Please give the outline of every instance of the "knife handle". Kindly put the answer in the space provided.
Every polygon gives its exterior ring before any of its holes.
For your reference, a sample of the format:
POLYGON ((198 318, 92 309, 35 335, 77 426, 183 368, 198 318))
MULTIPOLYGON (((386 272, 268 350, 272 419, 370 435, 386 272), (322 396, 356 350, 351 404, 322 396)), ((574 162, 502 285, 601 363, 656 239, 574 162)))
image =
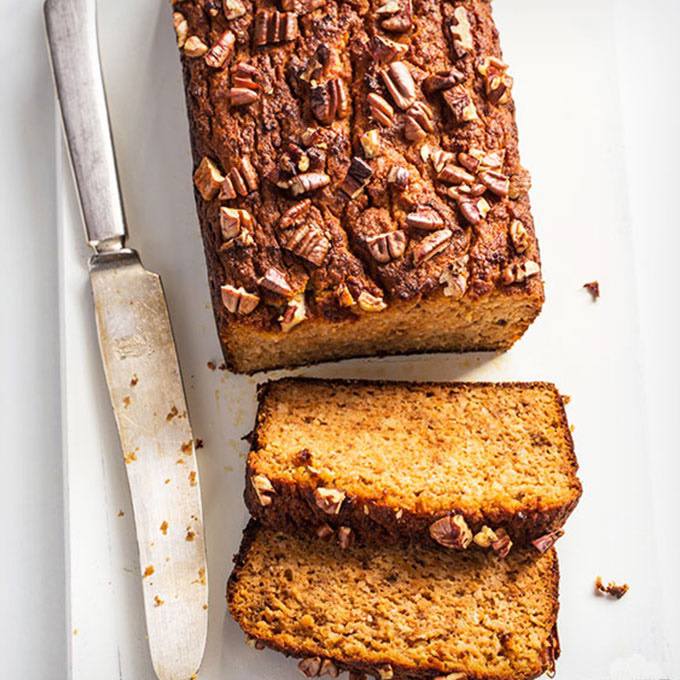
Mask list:
POLYGON ((88 243, 98 253, 117 251, 124 247, 127 232, 118 179, 98 49, 95 0, 46 0, 44 10, 51 61, 66 139, 74 175, 88 243))

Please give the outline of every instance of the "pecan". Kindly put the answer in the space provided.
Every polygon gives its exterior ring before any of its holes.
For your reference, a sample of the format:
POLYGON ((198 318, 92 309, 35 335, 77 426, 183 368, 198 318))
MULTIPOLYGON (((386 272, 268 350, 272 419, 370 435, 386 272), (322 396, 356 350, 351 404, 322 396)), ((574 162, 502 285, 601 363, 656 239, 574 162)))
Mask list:
POLYGON ((398 108, 406 111, 415 102, 416 96, 415 84, 410 72, 405 62, 399 61, 392 62, 381 74, 383 81, 387 89, 398 108))
POLYGON ((257 92, 246 88, 229 88, 227 95, 232 106, 242 106, 251 104, 257 100, 259 96, 257 92))
POLYGON ((173 12, 173 24, 176 34, 178 46, 181 50, 184 46, 188 37, 188 33, 189 29, 187 20, 181 12, 173 12))
POLYGON ((430 231, 434 231, 444 227, 445 222, 441 215, 432 207, 423 205, 425 206, 418 206, 415 212, 408 213, 406 217, 406 222, 409 227, 430 231))
POLYGON ((450 27, 450 31, 452 36, 453 46, 453 50, 457 58, 462 58, 467 53, 471 51, 474 47, 470 23, 466 9, 462 6, 457 6, 454 12, 454 20, 450 27))
POLYGON ((540 554, 547 552, 555 543, 558 539, 564 535, 564 531, 560 529, 548 533, 531 542, 534 547, 540 554))
POLYGON ((526 261, 510 265, 504 269, 501 275, 501 282, 505 285, 510 285, 523 282, 536 275, 540 272, 540 267, 535 261, 527 260, 526 261))
POLYGON ((405 251, 407 241, 405 233, 401 230, 383 233, 369 237, 365 240, 372 257, 379 263, 384 264, 402 257, 405 251))
POLYGON ((273 44, 279 44, 297 39, 298 34, 298 19, 297 14, 290 12, 284 12, 261 10, 255 15, 253 34, 253 43, 255 48, 273 44))
POLYGON ((439 282, 445 286, 443 292, 446 297, 450 297, 454 300, 460 299, 464 296, 467 289, 469 274, 467 267, 469 258, 466 254, 449 265, 440 276, 439 282))
POLYGON ((408 51, 408 45, 394 41, 382 36, 374 36, 371 40, 370 45, 371 55, 374 61, 379 64, 387 64, 397 59, 405 57, 408 51))
POLYGON ((227 176, 222 183, 219 193, 219 199, 223 201, 235 199, 237 195, 234 186, 230 178, 227 176))
POLYGON ((336 678, 340 675, 340 671, 330 659, 324 659, 321 664, 319 676, 325 676, 327 675, 332 678, 336 678))
POLYGON ((362 134, 360 138, 360 142, 365 155, 367 159, 374 159, 380 152, 380 134, 378 129, 371 129, 362 134))
POLYGON ((431 163, 434 170, 438 174, 442 172, 446 166, 455 160, 455 156, 453 153, 438 149, 431 150, 427 160, 431 163))
POLYGON ((513 544, 506 531, 502 528, 499 528, 495 531, 497 539, 491 543, 491 547, 493 550, 499 557, 504 559, 508 555, 513 544))
POLYGON ((408 186, 410 175, 407 169, 403 167, 394 165, 389 170, 387 178, 388 183, 396 185, 399 190, 403 190, 408 186))
POLYGON ((215 17, 219 14, 220 8, 220 4, 219 0, 207 0, 205 4, 205 8, 208 12, 211 17, 215 17))
POLYGON ((341 119, 346 117, 349 112, 349 101, 345 84, 343 80, 339 78, 335 78, 322 85, 318 85, 311 88, 310 93, 310 104, 312 112, 316 119, 321 123, 327 125, 336 119, 341 119))
POLYGON ((448 247, 452 236, 452 231, 449 229, 441 229, 430 234, 420 241, 414 249, 413 254, 414 265, 417 266, 421 264, 442 252, 448 247))
POLYGON ((597 300, 600 296, 600 287, 598 281, 591 281, 593 282, 585 283, 583 287, 589 292, 591 296, 593 301, 597 300))
POLYGON ((373 295, 364 289, 359 295, 357 301, 361 310, 370 313, 376 313, 384 310, 387 306, 382 298, 373 295))
POLYGON ((287 229, 297 224, 297 222, 307 214, 312 205, 311 199, 303 199, 284 212, 279 221, 278 225, 279 229, 287 229))
POLYGON ((317 267, 321 266, 326 257, 331 246, 330 242, 325 235, 319 226, 312 222, 302 224, 281 237, 281 243, 284 248, 294 253, 317 267))
POLYGON ((475 544, 482 548, 487 549, 491 547, 498 539, 497 534, 489 526, 484 525, 479 532, 474 535, 473 540, 475 544))
POLYGON ((431 538, 444 547, 456 549, 466 549, 472 540, 472 533, 462 515, 448 515, 441 518, 430 525, 429 530, 431 538))
POLYGON ((223 0, 223 12, 227 20, 233 20, 242 16, 247 12, 244 3, 240 0, 223 0))
POLYGON ((281 0, 281 6, 283 10, 296 12, 302 15, 307 14, 326 4, 326 0, 281 0))
POLYGON ((476 225, 480 223, 484 220, 490 209, 488 202, 484 198, 480 198, 476 201, 468 200, 461 200, 459 207, 462 214, 469 223, 476 225))
POLYGON ((467 674, 460 672, 456 672, 443 676, 439 676, 433 679, 435 680, 467 680, 467 674))
POLYGON ((324 187, 330 184, 330 178, 326 173, 309 172, 294 176, 290 182, 289 189, 292 195, 296 196, 315 191, 324 187))
POLYGON ((353 306, 356 303, 349 289, 346 284, 342 283, 335 290, 335 294, 338 300, 339 305, 344 308, 353 306))
POLYGON ((519 220, 516 219, 511 222, 509 229, 510 236, 515 252, 520 254, 526 251, 529 246, 529 235, 523 223, 519 220))
POLYGON ((392 126, 394 119, 394 109, 383 97, 375 93, 370 93, 367 97, 367 102, 369 106, 372 117, 378 122, 387 127, 392 126))
POLYGON ((628 592, 629 588, 628 584, 619 585, 612 581, 610 581, 605 587, 600 576, 598 576, 595 581, 595 589, 598 594, 607 594, 617 599, 623 597, 628 592))
POLYGON ((477 111, 471 97, 463 85, 458 85, 443 92, 442 97, 456 124, 459 125, 478 119, 477 111))
POLYGON ((434 122, 432 109, 426 104, 422 102, 417 102, 408 109, 405 121, 404 132, 406 139, 412 142, 420 142, 430 133, 434 132, 434 122))
POLYGON ((264 289, 271 292, 284 297, 293 297, 293 291, 283 273, 275 267, 271 267, 266 271, 265 275, 258 280, 258 284, 264 289))
POLYGON ((314 490, 314 498, 317 506, 325 513, 331 515, 335 515, 339 514, 342 505, 345 499, 346 494, 344 492, 330 488, 319 487, 314 490))
POLYGON ((309 678, 319 676, 322 661, 320 657, 311 657, 300 660, 298 664, 298 668, 302 674, 309 678))
POLYGON ((228 30, 223 33, 205 56, 205 61, 208 66, 218 69, 223 67, 225 63, 231 56, 233 52, 235 43, 235 35, 228 30))
POLYGON ((394 677, 394 672, 392 666, 388 664, 378 668, 378 675, 380 680, 392 680, 394 677))
POLYGON ((351 528, 345 526, 341 526, 338 530, 338 541, 341 549, 345 550, 350 546, 352 539, 352 532, 351 528))
POLYGON ((245 155, 237 164, 232 167, 222 185, 219 197, 222 200, 230 200, 239 195, 244 197, 253 191, 257 190, 259 184, 257 172, 252 165, 249 158, 245 155))
POLYGON ((447 71, 441 71, 427 77, 423 81, 421 85, 424 93, 429 96, 442 91, 448 90, 464 80, 464 74, 456 69, 451 69, 447 71))
POLYGON ((531 177, 529 171, 523 168, 519 168, 518 172, 510 176, 509 196, 511 199, 516 200, 527 193, 531 187, 531 177))
POLYGON ((198 58, 204 56, 209 50, 208 46, 197 36, 186 37, 183 48, 184 53, 187 57, 194 58, 198 58))
POLYGON ((510 183, 509 178, 501 173, 492 171, 489 171, 480 173, 479 179, 487 188, 490 191, 497 196, 502 197, 508 196, 510 183))
POLYGON ((257 81, 261 78, 261 72, 255 67, 245 62, 239 62, 232 68, 232 85, 235 87, 256 90, 260 89, 260 86, 257 81))
POLYGON ((503 62, 499 59, 493 56, 485 56, 478 61, 477 68, 480 74, 484 77, 485 85, 485 90, 487 97, 492 104, 506 104, 509 100, 513 83, 513 79, 507 74, 508 65, 503 62))
POLYGON ((194 174, 194 183, 200 194, 205 201, 210 201, 217 195, 224 180, 225 179, 212 161, 204 156, 194 174))
POLYGON ((445 165, 437 175, 437 179, 450 184, 462 184, 466 183, 470 184, 475 181, 475 177, 464 168, 451 163, 445 165))
POLYGON ((289 302, 282 316, 278 319, 282 331, 287 333, 289 331, 307 318, 307 313, 304 294, 300 294, 290 301, 289 302))
POLYGON ((252 216, 247 210, 241 209, 235 209, 224 207, 220 207, 220 224, 222 237, 224 242, 229 242, 241 235, 243 231, 248 231, 253 228, 254 220, 252 216))
POLYGON ((460 165, 470 172, 476 174, 480 167, 481 163, 480 159, 473 155, 463 152, 459 152, 458 157, 458 161, 460 165))
POLYGON ((258 305, 260 301, 260 297, 253 293, 248 292, 242 287, 237 288, 228 284, 221 286, 221 299, 223 304, 227 310, 235 314, 242 315, 250 314, 258 305))
POLYGON ((379 15, 388 15, 380 20, 380 25, 383 30, 394 33, 404 33, 411 29, 413 24, 412 15, 412 4, 411 0, 402 0, 402 2, 395 2, 395 0, 389 0, 376 10, 379 15))
POLYGON ((345 194, 352 199, 359 195, 364 188, 368 183, 373 173, 371 167, 363 160, 357 157, 353 157, 346 176, 339 188, 345 194))
POLYGON ((275 495, 275 490, 269 479, 265 475, 259 474, 251 477, 250 480, 260 505, 264 507, 271 505, 272 501, 272 496, 275 495))
POLYGON ((316 534, 319 539, 324 540, 328 540, 332 535, 333 537, 334 532, 333 528, 326 523, 320 525, 316 530, 316 534))

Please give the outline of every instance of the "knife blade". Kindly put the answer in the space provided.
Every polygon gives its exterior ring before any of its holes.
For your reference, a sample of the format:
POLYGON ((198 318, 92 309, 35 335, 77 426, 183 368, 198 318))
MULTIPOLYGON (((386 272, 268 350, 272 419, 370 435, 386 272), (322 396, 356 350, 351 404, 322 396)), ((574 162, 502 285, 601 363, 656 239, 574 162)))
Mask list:
POLYGON ((188 680, 196 674, 204 654, 207 632, 208 581, 199 479, 194 442, 167 305, 159 275, 145 270, 136 251, 125 247, 127 231, 118 181, 98 52, 94 0, 46 0, 45 7, 47 34, 56 88, 88 242, 94 250, 89 266, 97 329, 105 376, 119 435, 132 501, 139 553, 146 623, 153 668, 159 680, 188 680))

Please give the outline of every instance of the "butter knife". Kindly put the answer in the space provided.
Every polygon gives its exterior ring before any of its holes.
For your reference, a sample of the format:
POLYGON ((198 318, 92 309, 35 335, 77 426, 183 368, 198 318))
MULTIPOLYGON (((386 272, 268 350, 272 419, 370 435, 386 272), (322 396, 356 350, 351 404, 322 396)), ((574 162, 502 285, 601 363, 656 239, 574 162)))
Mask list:
POLYGON ((136 251, 125 247, 127 231, 119 186, 98 51, 95 0, 46 0, 44 7, 53 74, 88 243, 94 250, 89 266, 99 344, 131 493, 139 553, 146 623, 153 668, 159 680, 190 680, 199 668, 205 649, 208 614, 207 570, 199 479, 192 431, 165 297, 159 275, 145 270, 136 251))

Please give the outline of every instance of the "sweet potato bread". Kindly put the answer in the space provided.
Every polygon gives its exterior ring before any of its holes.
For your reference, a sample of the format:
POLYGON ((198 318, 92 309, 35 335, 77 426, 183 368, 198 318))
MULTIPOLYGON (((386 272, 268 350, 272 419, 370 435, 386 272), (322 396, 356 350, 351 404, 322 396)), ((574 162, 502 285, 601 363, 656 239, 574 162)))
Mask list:
POLYGON ((512 346, 539 312, 543 301, 539 253, 528 199, 529 175, 519 162, 511 78, 502 57, 489 3, 484 0, 236 0, 174 0, 174 21, 182 57, 194 158, 196 195, 216 320, 227 364, 235 371, 247 372, 357 356, 436 351, 499 350, 512 346))
POLYGON ((371 674, 381 679, 450 678, 457 680, 529 680, 553 669, 559 650, 556 629, 558 602, 558 562, 553 548, 542 555, 530 549, 514 551, 506 560, 476 552, 442 552, 412 545, 406 548, 376 547, 320 548, 319 543, 250 524, 228 584, 228 605, 234 619, 254 642, 303 659, 299 667, 309 677, 323 673, 335 678, 340 670, 371 674))
POLYGON ((415 537, 451 548, 481 547, 507 553, 508 541, 520 546, 537 540, 536 548, 544 550, 559 536, 559 530, 578 501, 581 493, 573 444, 561 396, 551 383, 408 383, 287 379, 264 384, 259 391, 260 405, 247 464, 245 500, 252 515, 272 528, 316 531, 324 538, 348 534, 363 541, 388 542, 415 537))

